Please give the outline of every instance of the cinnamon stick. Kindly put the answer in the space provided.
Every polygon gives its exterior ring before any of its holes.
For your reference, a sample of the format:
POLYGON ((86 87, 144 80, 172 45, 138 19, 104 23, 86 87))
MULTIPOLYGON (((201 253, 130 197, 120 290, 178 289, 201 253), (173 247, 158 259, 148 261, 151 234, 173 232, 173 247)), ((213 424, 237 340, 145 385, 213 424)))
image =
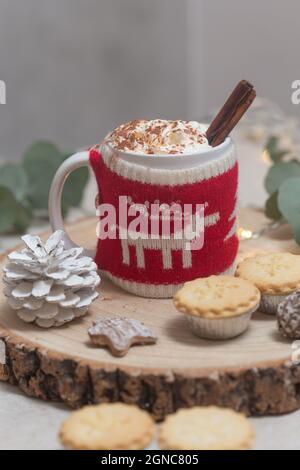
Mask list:
POLYGON ((252 84, 245 80, 241 80, 233 91, 208 128, 206 134, 209 144, 214 147, 222 143, 230 133, 240 120, 252 103, 256 96, 256 92, 252 84))

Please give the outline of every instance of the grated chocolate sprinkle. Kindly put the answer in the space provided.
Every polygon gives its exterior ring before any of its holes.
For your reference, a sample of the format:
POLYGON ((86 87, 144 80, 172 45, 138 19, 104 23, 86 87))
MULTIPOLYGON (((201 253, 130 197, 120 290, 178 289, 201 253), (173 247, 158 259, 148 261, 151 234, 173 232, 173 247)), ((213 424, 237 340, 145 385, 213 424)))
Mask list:
POLYGON ((105 139, 113 147, 119 150, 152 155, 160 155, 167 154, 172 155, 190 153, 209 146, 205 133, 206 127, 196 121, 168 120, 157 119, 153 120, 140 119, 136 119, 120 125, 105 139))

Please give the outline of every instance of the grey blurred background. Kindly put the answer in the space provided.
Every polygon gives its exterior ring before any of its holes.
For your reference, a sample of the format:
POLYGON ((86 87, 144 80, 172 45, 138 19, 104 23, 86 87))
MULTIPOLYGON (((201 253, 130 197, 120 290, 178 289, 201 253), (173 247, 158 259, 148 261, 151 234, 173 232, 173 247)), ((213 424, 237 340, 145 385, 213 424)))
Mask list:
POLYGON ((202 116, 223 102, 225 97, 240 78, 247 78, 255 84, 259 94, 275 101, 289 114, 299 115, 299 108, 291 103, 291 81, 300 78, 298 48, 300 44, 300 29, 298 25, 300 10, 299 0, 253 0, 249 2, 241 0, 98 0, 0 0, 0 79, 5 81, 7 86, 7 104, 0 106, 0 156, 9 159, 17 159, 28 145, 37 139, 49 139, 67 150, 98 142, 108 131, 120 122, 136 117, 192 118, 202 116))

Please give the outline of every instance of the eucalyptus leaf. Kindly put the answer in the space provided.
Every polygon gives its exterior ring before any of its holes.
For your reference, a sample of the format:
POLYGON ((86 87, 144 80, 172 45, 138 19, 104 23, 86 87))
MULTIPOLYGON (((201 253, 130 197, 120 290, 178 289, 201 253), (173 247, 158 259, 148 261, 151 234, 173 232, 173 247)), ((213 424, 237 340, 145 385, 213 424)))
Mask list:
POLYGON ((286 179, 297 176, 300 176, 300 163, 294 160, 293 161, 276 163, 270 168, 265 180, 265 187, 268 193, 272 194, 277 191, 278 191, 281 185, 286 179))
MULTIPOLYGON (((84 190, 89 178, 89 172, 88 167, 82 167, 72 172, 69 176, 66 181, 63 189, 62 202, 62 206, 63 214, 66 214, 70 207, 78 207, 82 201, 84 190)), ((73 150, 68 152, 63 152, 63 159, 65 160, 71 156, 74 152, 73 150)))
MULTIPOLYGON (((56 172, 65 159, 70 156, 72 152, 61 152, 58 147, 49 142, 44 141, 40 141, 33 144, 25 153, 21 164, 5 164, 0 167, 0 233, 22 231, 26 229, 31 222, 33 209, 35 215, 47 213, 50 187, 56 172)), ((78 206, 80 204, 85 186, 88 180, 89 172, 87 168, 80 168, 71 174, 66 183, 63 193, 63 213, 66 214, 69 208, 78 206)))
POLYGON ((63 159, 63 155, 57 147, 51 143, 42 141, 34 144, 25 152, 23 166, 27 175, 29 183, 29 199, 34 209, 46 209, 48 206, 48 199, 50 187, 54 176, 63 159))
POLYGON ((14 195, 11 190, 3 186, 0 186, 0 233, 15 232, 22 232, 29 226, 31 219, 31 213, 22 206, 16 199, 14 195))
POLYGON ((267 199, 265 206, 265 213, 267 217, 273 220, 278 220, 282 218, 282 215, 278 207, 278 191, 274 193, 267 199))
POLYGON ((279 149, 278 138, 274 136, 272 136, 268 141, 266 146, 266 150, 267 150, 271 160, 275 163, 281 161, 284 156, 290 152, 287 150, 279 149))
POLYGON ((0 186, 6 187, 12 191, 15 196, 17 200, 22 201, 26 196, 28 188, 28 183, 27 176, 22 166, 15 164, 7 163, 0 166, 0 186))
POLYGON ((71 173, 66 182, 63 191, 62 203, 65 210, 71 207, 76 207, 80 205, 83 196, 84 190, 89 178, 89 171, 87 167, 83 167, 78 169, 71 173))
POLYGON ((278 206, 280 211, 291 227, 296 241, 300 246, 300 177, 292 177, 283 182, 283 183, 280 187, 278 195, 278 206))

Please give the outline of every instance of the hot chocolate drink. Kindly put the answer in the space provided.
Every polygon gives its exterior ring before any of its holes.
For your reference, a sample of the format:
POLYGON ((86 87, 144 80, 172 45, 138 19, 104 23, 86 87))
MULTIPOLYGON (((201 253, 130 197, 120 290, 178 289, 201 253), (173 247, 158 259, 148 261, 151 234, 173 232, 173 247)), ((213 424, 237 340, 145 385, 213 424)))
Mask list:
MULTIPOLYGON (((93 257, 102 273, 123 289, 140 296, 170 298, 186 282, 197 278, 234 273, 238 244, 236 229, 238 170, 237 158, 234 145, 229 135, 255 98, 255 90, 249 82, 241 80, 212 122, 209 127, 194 121, 156 119, 152 120, 138 119, 120 125, 101 142, 85 151, 77 153, 65 161, 56 174, 51 189, 49 202, 51 223, 54 230, 64 228, 61 206, 62 189, 68 175, 77 168, 90 164, 94 172, 98 185, 97 212, 99 216, 97 250, 85 252, 93 257), (153 206, 163 208, 165 212, 156 213, 152 211, 153 206), (172 208, 174 215, 176 206, 176 218, 169 215, 166 208, 172 208), (200 230, 194 230, 199 219, 200 230), (170 229, 165 231, 166 222, 170 229), (185 223, 188 219, 188 231, 185 223)), ((77 246, 65 234, 68 247, 77 246)))
POLYGON ((195 121, 171 120, 156 119, 152 120, 139 119, 128 122, 119 126, 106 138, 106 142, 117 150, 122 151, 139 154, 156 155, 177 155, 196 152, 209 147, 208 141, 205 135, 206 126, 195 121))

